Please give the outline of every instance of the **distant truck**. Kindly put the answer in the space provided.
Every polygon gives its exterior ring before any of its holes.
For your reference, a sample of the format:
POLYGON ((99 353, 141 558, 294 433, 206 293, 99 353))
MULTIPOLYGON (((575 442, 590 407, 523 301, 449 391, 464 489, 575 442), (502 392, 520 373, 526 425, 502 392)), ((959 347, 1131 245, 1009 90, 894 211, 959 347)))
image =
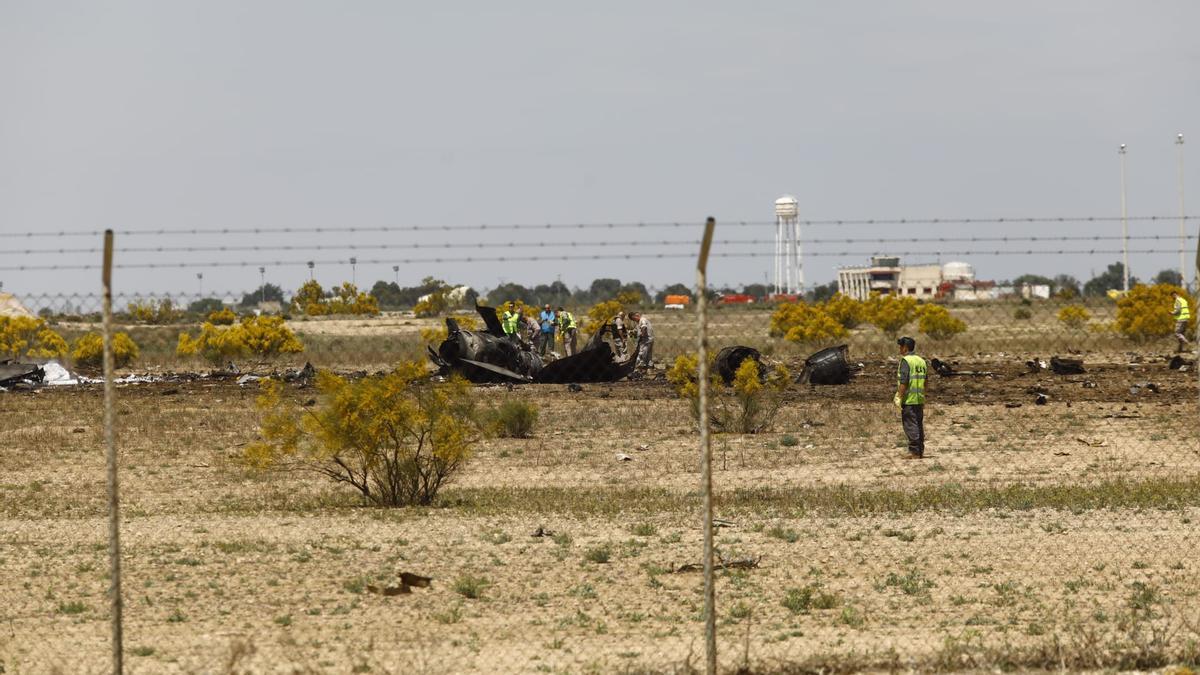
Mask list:
POLYGON ((690 305, 691 299, 689 295, 683 294, 671 294, 664 297, 664 308, 669 309, 684 309, 690 305))
POLYGON ((751 304, 755 303, 755 299, 752 295, 746 294, 721 294, 717 300, 718 304, 751 304))

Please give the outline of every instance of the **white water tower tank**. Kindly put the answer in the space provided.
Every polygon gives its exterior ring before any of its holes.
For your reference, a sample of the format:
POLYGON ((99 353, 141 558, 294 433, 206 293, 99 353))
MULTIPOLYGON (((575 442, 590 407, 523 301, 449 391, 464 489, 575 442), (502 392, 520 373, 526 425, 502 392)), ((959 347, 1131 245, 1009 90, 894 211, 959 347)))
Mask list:
POLYGON ((964 262, 950 262, 943 265, 942 274, 944 281, 973 281, 975 278, 975 273, 972 265, 964 262))
POLYGON ((775 201, 775 211, 778 218, 789 220, 794 219, 798 217, 798 200, 794 197, 786 194, 775 201))

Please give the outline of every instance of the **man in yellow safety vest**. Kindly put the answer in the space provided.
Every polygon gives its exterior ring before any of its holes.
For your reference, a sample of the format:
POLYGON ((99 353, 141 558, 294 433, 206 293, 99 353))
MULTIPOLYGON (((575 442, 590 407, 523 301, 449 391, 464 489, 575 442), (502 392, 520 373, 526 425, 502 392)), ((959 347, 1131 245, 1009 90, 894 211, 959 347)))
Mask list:
POLYGON ((901 411, 902 426, 908 441, 908 453, 905 459, 923 459, 925 439, 923 423, 923 413, 927 368, 925 360, 914 354, 915 342, 913 338, 905 336, 898 339, 900 358, 897 376, 898 386, 893 402, 901 411))
POLYGON ((573 356, 577 351, 577 326, 576 321, 572 313, 568 312, 560 305, 557 312, 558 327, 563 343, 565 356, 573 356))
POLYGON ((511 301, 506 304, 506 309, 501 318, 501 327, 505 335, 513 339, 517 339, 517 332, 521 314, 514 310, 514 305, 511 301))
POLYGON ((1174 294, 1174 306, 1171 314, 1176 319, 1175 328, 1175 336, 1178 342, 1177 353, 1184 351, 1187 346, 1188 342, 1186 335, 1187 326, 1191 316, 1189 304, 1185 296, 1177 290, 1174 294))

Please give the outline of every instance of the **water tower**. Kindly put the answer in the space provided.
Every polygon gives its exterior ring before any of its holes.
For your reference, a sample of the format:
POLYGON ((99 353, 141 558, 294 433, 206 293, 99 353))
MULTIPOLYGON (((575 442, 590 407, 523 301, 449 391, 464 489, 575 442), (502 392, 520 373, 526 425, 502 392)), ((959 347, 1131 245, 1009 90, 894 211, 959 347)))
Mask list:
POLYGON ((799 239, 798 202, 794 196, 785 195, 775 201, 776 226, 774 276, 774 293, 798 294, 804 292, 804 283, 799 239))

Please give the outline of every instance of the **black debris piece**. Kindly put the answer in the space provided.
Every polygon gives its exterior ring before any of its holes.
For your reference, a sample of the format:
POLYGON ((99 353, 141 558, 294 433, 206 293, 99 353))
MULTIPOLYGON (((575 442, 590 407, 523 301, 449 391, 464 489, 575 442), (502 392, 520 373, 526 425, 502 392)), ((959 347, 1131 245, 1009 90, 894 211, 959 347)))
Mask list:
POLYGON ((1084 368, 1082 359, 1070 359, 1055 356, 1051 358, 1050 365, 1051 370, 1056 374, 1060 375, 1081 374, 1086 372, 1084 368))
POLYGON ((848 345, 839 345, 818 351, 807 358, 803 368, 796 381, 800 383, 805 383, 825 385, 843 385, 849 383, 851 376, 851 370, 847 361, 848 345))
POLYGON ((29 384, 40 384, 45 379, 45 370, 37 364, 29 364, 21 363, 10 360, 0 361, 0 387, 9 388, 22 383, 29 384))
POLYGON ((746 359, 752 359, 758 364, 760 380, 765 381, 767 373, 761 360, 761 353, 756 349, 746 346, 730 346, 722 349, 718 352, 715 362, 716 371, 726 385, 731 385, 738 370, 746 359))

